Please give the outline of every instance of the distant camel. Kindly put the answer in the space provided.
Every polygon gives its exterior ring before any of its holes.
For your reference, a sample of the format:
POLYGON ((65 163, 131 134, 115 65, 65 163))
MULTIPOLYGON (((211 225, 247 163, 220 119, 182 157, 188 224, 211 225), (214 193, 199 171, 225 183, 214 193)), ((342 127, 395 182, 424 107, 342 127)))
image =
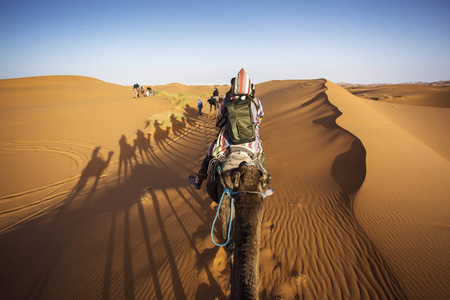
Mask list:
POLYGON ((234 222, 234 232, 231 238, 231 244, 227 246, 231 257, 231 292, 230 299, 259 299, 259 258, 260 246, 261 226, 263 211, 263 199, 267 189, 267 185, 270 178, 270 174, 260 171, 255 165, 249 165, 244 161, 236 168, 228 170, 215 177, 214 181, 210 178, 207 182, 207 192, 213 201, 218 202, 224 194, 220 214, 222 225, 222 235, 226 239, 228 231, 230 208, 230 197, 225 194, 227 188, 231 190, 231 195, 234 200, 234 209, 235 213, 234 222))
POLYGON ((211 112, 213 107, 214 107, 214 111, 217 111, 219 104, 219 97, 217 96, 213 97, 212 96, 209 100, 208 98, 208 102, 210 105, 210 112, 211 112))
POLYGON ((139 89, 140 88, 136 87, 134 89, 133 88, 134 98, 138 98, 139 96, 139 89))

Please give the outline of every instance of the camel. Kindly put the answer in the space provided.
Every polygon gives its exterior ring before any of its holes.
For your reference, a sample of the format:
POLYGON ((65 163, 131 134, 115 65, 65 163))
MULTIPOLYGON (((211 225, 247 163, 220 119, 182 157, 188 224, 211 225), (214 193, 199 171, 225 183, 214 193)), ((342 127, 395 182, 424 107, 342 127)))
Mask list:
POLYGON ((234 232, 232 237, 228 246, 231 266, 231 290, 230 299, 259 299, 259 259, 261 226, 263 211, 263 199, 267 190, 267 186, 270 176, 267 172, 262 172, 254 165, 249 165, 246 161, 242 161, 238 167, 219 173, 213 181, 210 176, 207 182, 207 192, 213 201, 218 202, 222 195, 230 189, 231 193, 223 197, 220 215, 222 223, 222 233, 225 240, 227 238, 230 213, 230 194, 234 200, 234 209, 235 213, 234 222, 234 232))
POLYGON ((138 98, 139 96, 139 88, 134 88, 133 90, 134 96, 134 98, 138 98))
POLYGON ((208 103, 210 104, 210 112, 211 112, 213 107, 214 107, 214 111, 217 111, 219 104, 219 97, 210 97, 212 98, 208 99, 208 103))

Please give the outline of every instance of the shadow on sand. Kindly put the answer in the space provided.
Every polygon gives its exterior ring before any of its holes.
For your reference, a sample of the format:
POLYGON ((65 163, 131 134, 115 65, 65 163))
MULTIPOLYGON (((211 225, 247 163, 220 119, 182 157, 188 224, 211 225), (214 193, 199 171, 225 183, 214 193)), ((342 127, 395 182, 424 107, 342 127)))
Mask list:
MULTIPOLYGON (((186 299, 190 297, 185 290, 186 281, 181 270, 185 266, 177 246, 181 239, 187 243, 195 254, 197 269, 205 271, 208 281, 198 288, 196 299, 203 299, 207 295, 214 295, 214 298, 225 299, 225 295, 214 277, 203 252, 208 250, 197 247, 194 236, 204 239, 209 237, 208 229, 214 214, 208 198, 203 198, 187 184, 185 178, 180 177, 171 166, 175 164, 179 166, 193 158, 186 155, 182 148, 174 143, 167 145, 169 128, 161 129, 162 124, 156 123, 154 137, 157 148, 151 146, 150 134, 137 130, 132 146, 124 134, 119 139, 120 150, 116 185, 104 174, 114 153, 109 153, 106 160, 99 155, 100 146, 95 149, 89 162, 82 172, 80 179, 66 199, 65 204, 56 213, 0 236, 0 254, 2 267, 0 273, 0 289, 6 299, 37 299, 51 297, 62 297, 70 289, 73 297, 90 295, 107 299, 114 297, 133 299, 144 294, 155 299, 186 299), (96 273, 103 274, 101 282, 88 278, 86 265, 96 273), (168 288, 159 276, 168 267, 171 283, 168 288), (176 209, 181 203, 189 212, 189 220, 176 209), (141 193, 144 189, 149 196, 149 202, 141 202, 141 193), (141 281, 143 275, 150 284, 144 286, 147 290, 143 291, 141 281), (105 180, 101 193, 96 193, 100 180, 105 180), (146 253, 140 260, 136 260, 137 251, 146 253), (155 253, 165 253, 164 264, 155 253), (142 269, 145 264, 145 274, 137 274, 138 266, 142 269), (196 230, 192 228, 192 221, 200 224, 196 230), (97 227, 108 228, 108 235, 97 227), (174 217, 175 224, 167 224, 174 217), (179 232, 174 238, 173 229, 179 232), (84 263, 77 266, 79 259, 84 263), (93 254, 100 258, 95 261, 93 254)), ((190 135, 184 135, 188 143, 199 143, 190 135)), ((183 129, 185 125, 180 125, 176 132, 183 129)), ((181 119, 180 124, 191 121, 181 119)))

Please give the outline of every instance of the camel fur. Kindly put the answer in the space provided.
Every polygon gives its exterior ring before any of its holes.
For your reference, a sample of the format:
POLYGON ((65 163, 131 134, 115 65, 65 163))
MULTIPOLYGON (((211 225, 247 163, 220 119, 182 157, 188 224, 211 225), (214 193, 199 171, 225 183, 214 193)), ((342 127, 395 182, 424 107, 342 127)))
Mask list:
MULTIPOLYGON (((260 244, 261 226, 263 211, 263 195, 255 193, 239 193, 233 195, 235 216, 234 219, 234 232, 228 249, 232 251, 232 255, 231 262, 232 266, 230 284, 231 282, 231 299, 258 299, 259 289, 259 260, 260 244)), ((270 176, 268 173, 263 173, 256 166, 250 165, 242 164, 237 168, 223 172, 222 177, 225 185, 235 191, 265 193, 270 176)), ((226 196, 223 198, 220 216, 222 223, 222 233, 224 238, 226 238, 230 212, 230 198, 226 196)), ((207 192, 214 201, 218 202, 225 188, 218 178, 214 181, 208 180, 207 187, 207 192)))

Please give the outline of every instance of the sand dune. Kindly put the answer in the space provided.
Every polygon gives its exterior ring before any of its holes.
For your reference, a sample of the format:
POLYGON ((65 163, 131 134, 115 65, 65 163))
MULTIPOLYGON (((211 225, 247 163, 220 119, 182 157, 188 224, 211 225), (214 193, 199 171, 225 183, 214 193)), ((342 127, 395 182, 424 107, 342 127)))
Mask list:
POLYGON ((448 232, 449 219, 450 171, 449 157, 450 143, 445 137, 447 129, 450 124, 450 110, 430 108, 420 110, 416 107, 361 101, 357 98, 348 97, 338 88, 329 82, 330 100, 344 112, 342 119, 338 119, 338 124, 357 135, 361 140, 368 154, 366 159, 367 169, 366 179, 355 199, 355 214, 358 220, 380 251, 403 287, 409 299, 414 298, 441 299, 448 298, 450 290, 447 279, 449 275, 448 257, 450 257, 450 236, 448 232), (362 118, 366 119, 364 123, 357 121, 362 118))
POLYGON ((383 102, 405 104, 420 106, 437 107, 441 107, 450 108, 450 86, 445 86, 441 87, 435 86, 425 86, 406 84, 400 84, 396 85, 368 86, 351 87, 347 88, 352 94, 365 98, 383 102))
MULTIPOLYGON (((196 110, 197 98, 207 100, 214 86, 189 86, 174 84, 152 87, 160 93, 155 97, 133 99, 131 87, 118 86, 90 78, 71 76, 55 76, 0 81, 1 132, 0 137, 0 266, 0 294, 9 299, 25 298, 80 299, 105 298, 192 299, 225 299, 229 293, 229 269, 224 250, 213 245, 209 235, 216 208, 207 197, 206 190, 196 191, 187 184, 187 176, 197 170, 209 144, 216 134, 214 113, 205 105, 206 114, 199 116, 196 110)), ((271 81, 256 85, 257 94, 263 102, 265 113, 260 132, 276 194, 265 198, 261 245, 261 299, 449 299, 449 203, 450 151, 445 131, 449 125, 450 109, 431 104, 445 101, 442 90, 421 90, 413 95, 422 106, 385 103, 362 99, 323 79, 311 80, 271 81)), ((218 88, 222 95, 230 87, 223 86, 218 88)), ((413 97, 404 89, 405 98, 413 97)))

